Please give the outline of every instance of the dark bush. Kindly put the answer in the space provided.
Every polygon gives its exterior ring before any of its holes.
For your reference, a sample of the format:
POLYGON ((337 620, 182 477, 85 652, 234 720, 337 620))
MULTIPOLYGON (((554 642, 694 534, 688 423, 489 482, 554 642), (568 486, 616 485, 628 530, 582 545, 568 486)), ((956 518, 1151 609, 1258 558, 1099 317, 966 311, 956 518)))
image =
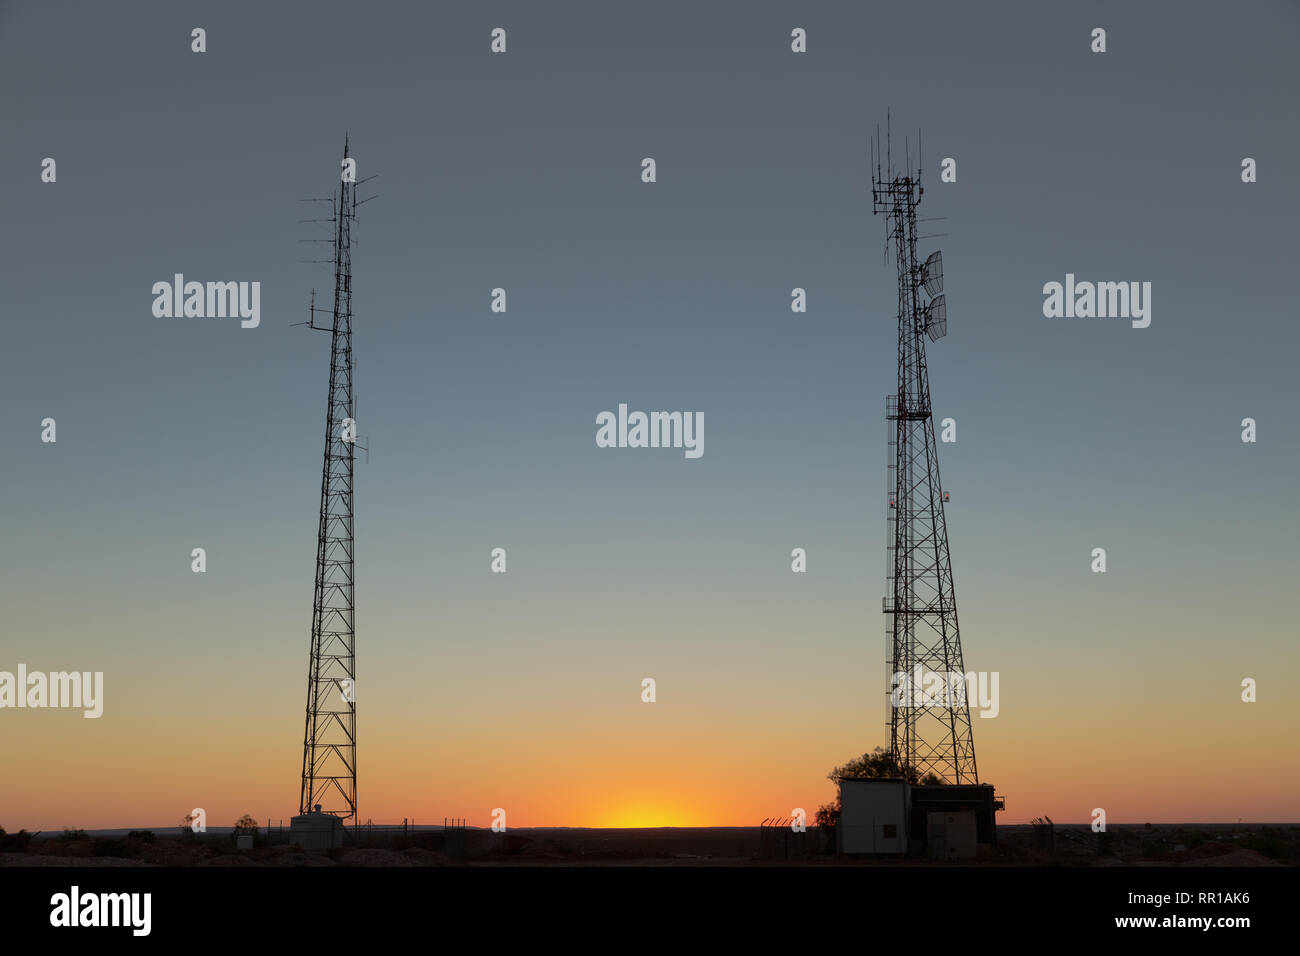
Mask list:
POLYGON ((127 840, 100 838, 94 840, 93 855, 97 857, 124 857, 129 855, 127 840))
POLYGON ((0 827, 0 851, 19 852, 26 852, 32 839, 33 835, 24 829, 14 834, 7 834, 0 827))

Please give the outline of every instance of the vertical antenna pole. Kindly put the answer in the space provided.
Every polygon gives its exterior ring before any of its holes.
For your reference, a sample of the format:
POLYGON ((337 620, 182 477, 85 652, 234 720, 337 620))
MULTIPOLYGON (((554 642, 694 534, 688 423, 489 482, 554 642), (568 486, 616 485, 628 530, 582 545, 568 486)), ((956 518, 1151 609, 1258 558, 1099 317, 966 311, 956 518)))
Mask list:
MULTIPOLYGON (((335 229, 334 256, 335 287, 332 319, 330 374, 325 430, 311 642, 304 737, 300 814, 310 813, 316 805, 343 820, 357 821, 354 580, 354 424, 349 435, 344 428, 355 419, 353 381, 350 234, 356 207, 355 184, 341 178, 333 221, 335 229)), ((344 159, 349 157, 349 143, 345 135, 344 159)))

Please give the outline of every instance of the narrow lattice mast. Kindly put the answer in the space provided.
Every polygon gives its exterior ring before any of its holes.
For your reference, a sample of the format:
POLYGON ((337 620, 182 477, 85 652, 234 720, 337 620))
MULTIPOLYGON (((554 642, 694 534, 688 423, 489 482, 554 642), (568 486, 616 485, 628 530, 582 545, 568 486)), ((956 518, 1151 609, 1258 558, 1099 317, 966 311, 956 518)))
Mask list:
POLYGON ((348 176, 349 147, 345 137, 343 173, 337 197, 329 199, 333 232, 334 299, 331 312, 316 309, 313 299, 308 325, 331 333, 331 353, 321 493, 301 785, 300 814, 317 809, 355 823, 357 813, 354 581, 354 514, 353 483, 356 442, 352 346, 351 229, 356 217, 355 175, 348 176), (331 315, 331 325, 317 324, 317 315, 331 315))
POLYGON ((886 418, 893 423, 887 532, 888 574, 883 609, 887 616, 887 663, 890 680, 889 732, 892 754, 902 774, 918 780, 933 775, 950 784, 978 783, 969 707, 965 692, 964 669, 932 414, 925 339, 936 341, 946 333, 946 303, 942 291, 942 261, 937 251, 922 263, 917 256, 917 210, 923 191, 919 167, 913 177, 909 161, 903 176, 894 171, 889 149, 881 150, 878 136, 874 149, 873 212, 886 216, 886 237, 895 254, 898 282, 897 392, 886 397, 886 418))

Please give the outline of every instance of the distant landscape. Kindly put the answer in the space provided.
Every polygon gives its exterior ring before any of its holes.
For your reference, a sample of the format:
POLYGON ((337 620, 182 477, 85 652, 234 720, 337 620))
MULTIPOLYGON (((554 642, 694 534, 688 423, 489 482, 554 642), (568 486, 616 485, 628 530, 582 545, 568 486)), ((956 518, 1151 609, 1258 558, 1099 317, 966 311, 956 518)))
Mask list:
POLYGON ((0 833, 0 866, 151 867, 262 866, 444 867, 449 866, 921 866, 1293 866, 1300 862, 1300 824, 1181 824, 1111 825, 1105 833, 1094 833, 1088 824, 1058 824, 1050 829, 1021 824, 998 827, 998 846, 978 860, 958 864, 911 858, 849 857, 834 853, 834 833, 813 827, 801 834, 782 828, 736 827, 612 829, 566 828, 521 828, 498 834, 490 829, 394 826, 365 828, 351 841, 334 850, 306 850, 287 844, 288 829, 260 827, 250 848, 237 849, 233 828, 212 828, 201 834, 183 833, 175 826, 145 829, 0 833))

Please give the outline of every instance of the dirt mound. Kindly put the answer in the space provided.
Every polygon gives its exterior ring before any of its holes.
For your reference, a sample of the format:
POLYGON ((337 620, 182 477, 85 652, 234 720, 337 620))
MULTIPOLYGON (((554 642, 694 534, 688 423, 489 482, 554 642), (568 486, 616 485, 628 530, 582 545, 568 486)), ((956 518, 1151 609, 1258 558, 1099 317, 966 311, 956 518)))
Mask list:
POLYGON ((567 860, 573 856, 573 851, 567 847, 563 847, 551 840, 538 840, 525 847, 520 854, 523 858, 552 861, 567 860))
POLYGON ((13 853, 0 853, 0 866, 61 867, 133 867, 150 865, 143 861, 124 857, 91 857, 13 853))
POLYGON ((1286 865, 1275 860, 1270 859, 1257 851, 1245 848, 1236 848, 1228 852, 1187 861, 1181 865, 1188 866, 1217 867, 1276 867, 1286 865))
POLYGON ((245 856, 239 855, 223 855, 215 857, 198 864, 202 866, 221 867, 232 867, 255 866, 261 865, 245 856))
POLYGON ((395 851, 373 848, 365 848, 352 850, 343 854, 340 859, 340 864, 344 866, 403 867, 413 867, 423 865, 409 857, 395 851))
POLYGON ((164 866, 181 866, 202 865, 210 855, 209 848, 201 844, 190 844, 172 840, 165 840, 149 846, 141 852, 141 859, 150 864, 164 866))
POLYGON ((307 851, 295 846, 280 845, 271 848, 268 856, 265 861, 266 865, 281 867, 327 867, 337 865, 329 857, 320 852, 307 851))
POLYGON ((442 853, 419 848, 413 847, 402 851, 402 855, 407 857, 419 866, 459 866, 464 865, 442 853))

